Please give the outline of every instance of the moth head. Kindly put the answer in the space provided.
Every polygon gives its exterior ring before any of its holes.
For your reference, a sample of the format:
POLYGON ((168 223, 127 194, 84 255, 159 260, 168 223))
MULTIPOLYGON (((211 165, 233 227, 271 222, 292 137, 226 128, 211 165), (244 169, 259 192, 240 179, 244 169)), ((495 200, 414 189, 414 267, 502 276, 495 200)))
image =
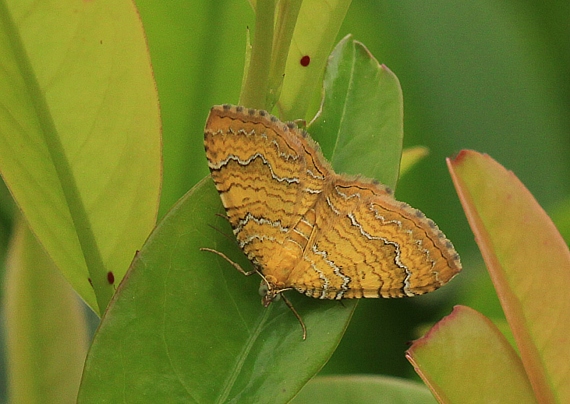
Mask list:
POLYGON ((281 297, 280 291, 278 291, 269 283, 264 279, 261 282, 259 289, 259 293, 262 297, 262 306, 267 307, 274 301, 279 301, 281 297))

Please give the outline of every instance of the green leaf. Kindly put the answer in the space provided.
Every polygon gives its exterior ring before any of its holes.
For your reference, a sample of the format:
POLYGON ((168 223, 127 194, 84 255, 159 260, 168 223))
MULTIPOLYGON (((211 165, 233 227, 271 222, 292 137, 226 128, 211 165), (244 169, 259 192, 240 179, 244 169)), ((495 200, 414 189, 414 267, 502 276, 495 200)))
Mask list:
POLYGON ((288 295, 307 326, 308 338, 303 342, 301 326, 285 304, 278 301, 266 309, 260 304, 259 277, 245 277, 224 260, 209 252, 200 251, 200 247, 211 247, 224 252, 247 269, 251 268, 234 242, 221 236, 219 232, 232 234, 227 220, 215 215, 224 212, 217 192, 208 177, 191 190, 164 218, 138 255, 103 319, 89 354, 78 402, 136 402, 144 395, 146 402, 161 402, 166 396, 170 402, 287 402, 323 365, 338 343, 352 312, 353 301, 345 303, 310 299, 293 292, 288 295), (111 369, 129 369, 124 372, 116 372, 111 369))
POLYGON ((380 65, 363 44, 354 40, 349 34, 334 49, 326 69, 324 81, 324 98, 319 112, 310 126, 310 131, 321 146, 324 155, 328 157, 338 173, 360 174, 376 179, 394 189, 398 178, 403 136, 403 98, 398 79, 386 66, 380 65))
POLYGON ((377 404, 406 404, 419 404, 423 403, 431 404, 436 402, 429 390, 421 384, 403 379, 381 376, 355 375, 357 376, 335 376, 317 377, 309 382, 300 392, 291 403, 296 404, 310 403, 315 404, 340 404, 349 403, 356 404, 360 403, 367 404, 379 403, 377 404))
POLYGON ((16 220, 6 265, 5 295, 3 301, 3 312, 5 316, 5 327, 9 400, 13 403, 71 403, 75 402, 87 349, 88 337, 84 307, 73 290, 58 271, 21 218, 16 220))
POLYGON ((319 81, 331 50, 350 4, 352 0, 332 0, 324 2, 320 0, 303 0, 293 35, 293 39, 288 54, 281 94, 278 102, 279 114, 283 120, 306 119, 310 102, 318 88, 319 81), (300 61, 303 56, 310 56, 310 62, 308 66, 301 65, 300 61))
POLYGON ((102 312, 115 289, 107 279, 110 271, 117 282, 123 277, 134 254, 147 237, 155 222, 160 184, 160 126, 157 96, 142 28, 133 4, 129 1, 80 2, 65 0, 43 2, 31 8, 27 2, 11 1, 0 3, 0 51, 3 67, 0 73, 0 172, 31 228, 54 262, 81 297, 97 312, 102 312))
POLYGON ((440 321, 423 337, 413 343, 406 355, 418 373, 430 388, 440 403, 485 403, 490 402, 535 403, 533 392, 520 359, 509 343, 491 321, 476 311, 464 306, 456 306, 451 314, 440 321))
POLYGON ((567 368, 570 361, 570 301, 563 291, 570 290, 570 252, 565 242, 548 216, 516 176, 488 156, 471 151, 463 151, 453 161, 447 161, 454 183, 482 254, 518 347, 526 371, 536 396, 539 402, 570 402, 570 373, 567 368))

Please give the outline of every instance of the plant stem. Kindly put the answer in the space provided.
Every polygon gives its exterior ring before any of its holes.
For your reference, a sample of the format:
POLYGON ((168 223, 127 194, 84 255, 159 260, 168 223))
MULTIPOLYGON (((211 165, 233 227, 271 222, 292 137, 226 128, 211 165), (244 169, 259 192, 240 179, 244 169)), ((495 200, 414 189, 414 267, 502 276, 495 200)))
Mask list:
POLYGON ((269 86, 269 74, 271 62, 274 26, 275 4, 275 0, 258 0, 256 4, 256 16, 254 38, 252 48, 251 59, 247 73, 247 77, 242 88, 240 99, 240 104, 249 108, 266 109, 270 109, 267 103, 267 97, 269 86))
POLYGON ((283 82, 286 63, 297 19, 302 2, 302 0, 280 0, 278 6, 277 19, 276 26, 276 30, 273 41, 273 53, 269 75, 268 104, 272 108, 278 100, 283 82))

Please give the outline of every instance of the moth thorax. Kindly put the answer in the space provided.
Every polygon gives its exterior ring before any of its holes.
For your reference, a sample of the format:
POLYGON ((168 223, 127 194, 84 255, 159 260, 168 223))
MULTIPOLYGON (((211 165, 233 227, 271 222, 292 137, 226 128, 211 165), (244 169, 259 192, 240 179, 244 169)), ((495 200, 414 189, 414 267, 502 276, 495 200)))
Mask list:
POLYGON ((267 280, 278 288, 282 288, 286 286, 287 281, 292 271, 300 258, 296 252, 285 248, 284 250, 271 256, 265 264, 263 268, 263 273, 269 279, 267 280))

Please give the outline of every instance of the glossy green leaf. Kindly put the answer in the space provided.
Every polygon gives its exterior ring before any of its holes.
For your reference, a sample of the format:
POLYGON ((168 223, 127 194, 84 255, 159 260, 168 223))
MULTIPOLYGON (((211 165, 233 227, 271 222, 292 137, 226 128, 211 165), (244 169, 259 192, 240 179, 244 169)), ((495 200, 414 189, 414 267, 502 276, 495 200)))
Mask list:
POLYGON ((118 282, 124 274, 135 252, 142 244, 154 225, 160 188, 160 126, 157 96, 141 24, 133 4, 127 0, 115 1, 80 2, 59 0, 36 3, 9 1, 0 3, 0 49, 2 67, 0 74, 0 172, 31 228, 54 262, 74 288, 96 312, 102 311, 114 291, 114 285, 109 284, 107 274, 111 271, 118 282))
POLYGON ((291 403, 296 404, 308 403, 313 404, 343 404, 347 403, 356 404, 371 404, 375 403, 382 404, 423 404, 431 404, 436 402, 429 390, 421 384, 407 380, 383 376, 357 375, 353 376, 333 376, 317 377, 309 382, 300 392, 291 403))
POLYGON ((324 155, 328 157, 338 173, 359 174, 374 178, 391 187, 395 187, 398 178, 403 136, 403 99, 398 79, 386 66, 380 65, 363 44, 347 35, 333 50, 326 69, 324 80, 324 98, 319 112, 311 124, 309 130, 320 144, 324 155))
POLYGON ((84 307, 76 294, 55 267, 21 218, 15 222, 15 228, 11 242, 6 266, 5 295, 3 301, 3 313, 5 317, 5 333, 6 343, 9 403, 39 403, 54 404, 75 402, 87 349, 88 337, 84 307))
POLYGON ((288 54, 281 94, 278 103, 279 115, 283 120, 306 119, 310 102, 318 89, 319 79, 327 62, 327 58, 334 44, 341 25, 352 0, 333 0, 325 2, 321 0, 303 0, 293 35, 293 39, 288 54), (303 66, 300 61, 303 56, 309 56, 310 62, 307 66, 303 66))
POLYGON ((509 343, 491 321, 476 311, 464 306, 456 306, 451 314, 439 322, 423 337, 413 343, 406 355, 409 360, 440 403, 449 403, 474 404, 494 402, 499 403, 535 403, 532 389, 520 359, 509 343))
POLYGON ((280 301, 266 309, 261 305, 258 290, 260 279, 256 276, 246 277, 222 259, 209 252, 200 251, 200 247, 210 247, 224 252, 247 269, 251 268, 233 241, 219 233, 232 234, 227 220, 215 215, 224 212, 217 192, 208 177, 191 190, 165 217, 138 255, 105 316, 93 343, 86 365, 79 402, 138 402, 144 394, 146 402, 159 402, 167 398, 172 402, 287 402, 323 365, 338 343, 352 311, 353 302, 344 303, 310 299, 294 292, 287 294, 307 326, 308 338, 303 342, 301 327, 291 311, 280 301), (111 369, 129 369, 118 373, 111 369))
POLYGON ((471 151, 463 151, 455 159, 448 162, 454 183, 484 259, 521 355, 522 360, 535 394, 539 402, 557 402, 564 403, 570 401, 570 373, 567 368, 570 361, 570 300, 567 295, 555 290, 570 290, 570 252, 565 242, 548 216, 516 176, 488 156, 471 151))

